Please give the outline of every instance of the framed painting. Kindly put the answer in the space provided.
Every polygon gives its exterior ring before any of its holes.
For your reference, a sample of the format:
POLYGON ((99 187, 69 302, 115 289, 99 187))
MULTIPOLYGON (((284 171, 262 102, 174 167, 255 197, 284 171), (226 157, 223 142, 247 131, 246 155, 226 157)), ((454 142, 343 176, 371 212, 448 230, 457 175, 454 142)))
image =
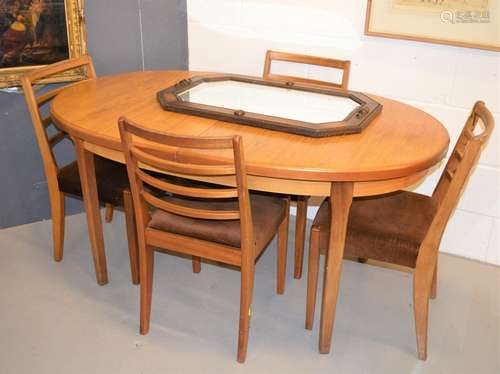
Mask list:
MULTIPOLYGON (((86 36, 84 18, 84 0, 0 0, 0 88, 20 86, 19 78, 29 70, 70 58, 78 57, 86 54, 86 36)), ((83 69, 54 76, 39 83, 50 83, 79 80, 84 77, 83 69)))
POLYGON ((500 52, 500 0, 368 0, 365 28, 365 35, 408 40, 451 45, 469 48, 475 48, 500 52))

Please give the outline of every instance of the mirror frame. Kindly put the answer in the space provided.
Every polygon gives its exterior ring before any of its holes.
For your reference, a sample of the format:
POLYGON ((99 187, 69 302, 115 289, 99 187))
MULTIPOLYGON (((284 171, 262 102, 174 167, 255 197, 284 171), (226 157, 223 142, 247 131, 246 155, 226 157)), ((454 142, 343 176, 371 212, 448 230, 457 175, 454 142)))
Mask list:
POLYGON ((209 75, 205 76, 197 76, 183 80, 157 93, 157 98, 164 110, 199 116, 224 121, 306 136, 313 137, 323 137, 359 133, 382 111, 382 105, 369 97, 361 93, 342 89, 320 87, 316 85, 297 83, 290 81, 284 82, 267 80, 261 78, 238 75, 209 75), (232 81, 269 86, 316 93, 334 96, 347 97, 361 105, 347 115, 345 119, 341 121, 321 123, 313 123, 290 119, 271 116, 239 110, 183 101, 180 97, 182 93, 203 83, 219 82, 222 81, 232 81))

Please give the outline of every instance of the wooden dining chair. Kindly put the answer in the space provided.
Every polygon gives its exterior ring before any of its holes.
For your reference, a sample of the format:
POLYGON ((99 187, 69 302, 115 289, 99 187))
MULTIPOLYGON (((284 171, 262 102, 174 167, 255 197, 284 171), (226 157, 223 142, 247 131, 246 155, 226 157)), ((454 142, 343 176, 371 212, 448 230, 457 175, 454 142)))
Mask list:
POLYGON ((140 260, 141 291, 140 296, 140 334, 147 334, 149 330, 152 295, 154 249, 172 251, 198 258, 203 258, 241 267, 241 284, 239 330, 237 361, 244 362, 246 357, 254 280, 254 267, 257 259, 277 232, 278 236, 277 279, 277 294, 284 294, 287 246, 289 199, 280 197, 249 193, 242 141, 241 136, 204 138, 181 137, 152 131, 121 118, 119 124, 123 150, 125 154, 136 214, 140 260), (186 186, 158 179, 145 170, 146 167, 187 178, 222 176, 237 188, 231 188, 215 185, 206 188, 186 186), (143 188, 148 185, 167 192, 163 198, 154 197, 143 188), (232 161, 218 161, 209 155, 215 150, 224 152, 232 161))
MULTIPOLYGON (((439 246, 448 221, 458 202, 462 191, 480 155, 494 128, 494 118, 483 102, 476 102, 432 196, 403 191, 380 196, 354 199, 351 207, 348 224, 344 255, 366 258, 407 267, 413 268, 413 295, 416 333, 419 359, 425 360, 427 355, 428 307, 429 298, 435 298, 437 291, 437 267, 439 246)), ((311 229, 306 312, 306 329, 312 329, 315 309, 320 251, 327 251, 330 226, 330 203, 327 199, 321 206, 311 229)))
MULTIPOLYGON (((327 58, 274 51, 267 51, 264 65, 263 78, 265 79, 289 82, 304 83, 319 86, 347 90, 348 86, 350 71, 350 61, 339 60, 327 58), (325 67, 342 71, 342 78, 340 82, 330 82, 295 76, 276 74, 272 72, 272 67, 273 61, 280 61, 292 63, 325 67)), ((295 244, 294 277, 299 280, 302 275, 304 246, 307 217, 307 212, 309 196, 293 196, 293 199, 297 201, 296 227, 295 234, 295 244)))
MULTIPOLYGON (((60 130, 49 115, 44 116, 42 113, 43 107, 50 103, 67 86, 63 86, 37 96, 35 95, 34 86, 37 82, 53 75, 76 69, 83 69, 86 73, 87 79, 95 79, 96 75, 91 57, 84 56, 79 58, 65 60, 31 72, 25 75, 21 79, 25 97, 32 121, 43 164, 48 186, 52 219, 53 239, 53 254, 55 261, 61 261, 63 257, 64 236, 65 228, 65 195, 82 198, 82 190, 77 162, 74 161, 62 167, 59 167, 53 152, 54 147, 62 141, 67 138, 67 134, 60 130), (52 136, 48 136, 48 130, 53 132, 52 136), (52 126, 54 130, 49 130, 52 126)), ((133 210, 132 199, 125 165, 100 157, 95 157, 95 162, 99 199, 106 207, 106 221, 110 221, 112 217, 112 207, 123 207, 125 213, 132 278, 134 284, 139 283, 138 264, 138 251, 136 242, 135 221, 133 210)))

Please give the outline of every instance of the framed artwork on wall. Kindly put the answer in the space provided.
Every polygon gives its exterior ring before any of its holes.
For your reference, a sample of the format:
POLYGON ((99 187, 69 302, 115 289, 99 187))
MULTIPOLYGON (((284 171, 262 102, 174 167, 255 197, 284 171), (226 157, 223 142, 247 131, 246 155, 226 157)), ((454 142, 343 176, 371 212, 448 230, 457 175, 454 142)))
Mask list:
MULTIPOLYGON (((84 19, 84 0, 0 0, 0 88, 20 86, 19 78, 30 70, 66 59, 81 56, 87 54, 86 43, 86 35, 84 19)), ((51 83, 76 80, 84 78, 84 71, 80 70, 57 75, 38 83, 51 83)))
POLYGON ((408 40, 451 45, 469 48, 475 48, 496 51, 500 51, 500 0, 368 0, 365 28, 365 35, 408 40))

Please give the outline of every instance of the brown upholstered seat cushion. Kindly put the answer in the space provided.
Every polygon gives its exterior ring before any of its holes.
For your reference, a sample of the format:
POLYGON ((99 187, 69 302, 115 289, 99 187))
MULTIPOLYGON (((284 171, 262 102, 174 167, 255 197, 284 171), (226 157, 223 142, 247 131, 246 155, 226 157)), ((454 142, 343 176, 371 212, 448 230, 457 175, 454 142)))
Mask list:
MULTIPOLYGON (((425 236, 437 209, 436 204, 430 197, 412 192, 398 191, 398 192, 378 197, 360 198, 354 199, 350 212, 346 242, 345 255, 372 259, 411 267, 415 267, 419 247, 425 236)), ((329 199, 322 204, 313 225, 320 228, 320 247, 325 250, 328 245, 330 218, 329 199)))
MULTIPOLYGON (((123 206, 123 191, 129 188, 129 182, 127 172, 126 165, 99 156, 95 156, 95 162, 96 178, 100 203, 109 203, 115 206, 123 206)), ((58 177, 60 190, 64 193, 78 197, 82 197, 82 192, 77 161, 75 161, 60 169, 58 177)), ((153 176, 179 185, 191 187, 198 187, 209 188, 216 185, 153 172, 147 172, 153 176)), ((162 196, 166 193, 151 186, 145 185, 148 190, 156 196, 162 196)))
MULTIPOLYGON (((99 199, 102 203, 109 203, 120 207, 123 203, 123 190, 129 188, 129 182, 125 165, 107 159, 102 157, 96 156, 95 161, 96 178, 97 182, 99 199)), ((60 190, 64 193, 79 197, 83 196, 77 162, 75 161, 60 169, 58 176, 60 190)))
MULTIPOLYGON (((195 219, 174 214, 158 209, 152 215, 149 227, 160 230, 235 247, 241 247, 240 220, 213 220, 195 219)), ((251 194, 251 207, 257 251, 264 248, 274 236, 279 225, 287 213, 286 208, 286 202, 285 198, 256 194, 251 194)), ((184 198, 176 196, 163 198, 167 201, 197 209, 228 210, 238 210, 238 200, 214 201, 184 198)))

